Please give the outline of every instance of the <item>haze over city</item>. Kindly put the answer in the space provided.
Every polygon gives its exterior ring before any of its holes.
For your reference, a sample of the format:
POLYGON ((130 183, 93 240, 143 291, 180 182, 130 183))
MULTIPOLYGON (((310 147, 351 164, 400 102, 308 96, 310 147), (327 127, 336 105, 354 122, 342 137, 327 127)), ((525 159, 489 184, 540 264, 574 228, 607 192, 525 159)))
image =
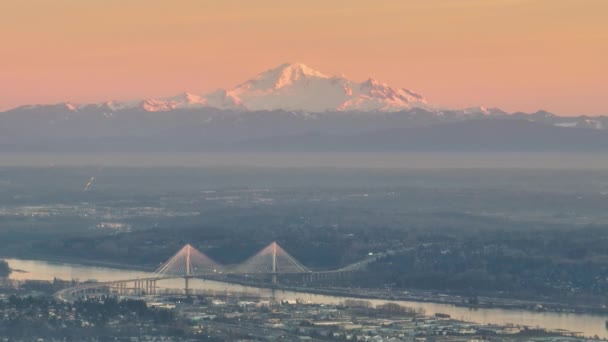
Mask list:
POLYGON ((147 342, 253 341, 450 342, 596 342, 608 340, 608 65, 608 0, 92 0, 1 0, 0 9, 0 342, 118 341, 147 342))

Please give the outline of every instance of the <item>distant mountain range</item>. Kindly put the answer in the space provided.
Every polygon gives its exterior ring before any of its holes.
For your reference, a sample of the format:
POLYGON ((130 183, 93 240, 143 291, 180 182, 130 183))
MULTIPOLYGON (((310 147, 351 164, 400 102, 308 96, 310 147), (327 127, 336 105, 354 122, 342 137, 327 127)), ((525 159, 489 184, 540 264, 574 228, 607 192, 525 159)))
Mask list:
POLYGON ((327 76, 302 64, 282 64, 228 90, 220 90, 204 95, 186 93, 168 98, 121 102, 115 101, 91 104, 64 103, 49 105, 27 105, 0 113, 0 152, 8 153, 31 152, 193 152, 242 150, 265 151, 413 151, 543 151, 547 150, 608 151, 608 117, 562 117, 543 111, 532 113, 508 113, 496 108, 445 109, 429 104, 423 96, 410 90, 392 87, 372 79, 358 83, 339 76, 327 76))

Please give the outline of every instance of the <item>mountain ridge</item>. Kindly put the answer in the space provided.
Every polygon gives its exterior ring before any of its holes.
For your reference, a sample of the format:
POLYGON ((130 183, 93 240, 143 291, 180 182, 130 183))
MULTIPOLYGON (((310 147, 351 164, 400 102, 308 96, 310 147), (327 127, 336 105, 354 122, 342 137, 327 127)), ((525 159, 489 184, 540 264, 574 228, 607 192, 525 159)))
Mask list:
POLYGON ((342 76, 329 76, 304 65, 291 63, 267 70, 229 90, 221 89, 202 96, 186 92, 167 98, 121 102, 117 101, 89 104, 62 103, 50 105, 28 105, 0 113, 0 153, 66 151, 92 152, 132 151, 139 152, 220 151, 253 149, 259 151, 281 148, 292 151, 307 150, 373 151, 394 150, 474 150, 485 149, 497 151, 564 150, 608 150, 608 117, 561 117, 546 111, 508 113, 498 108, 474 107, 459 109, 440 108, 431 104, 420 94, 404 88, 395 88, 371 79, 361 82, 351 81, 342 76))
MULTIPOLYGON (((463 116, 476 116, 481 115, 496 116, 529 114, 520 112, 509 113, 498 108, 478 106, 458 109, 443 107, 429 103, 423 95, 406 88, 397 88, 370 78, 361 82, 352 81, 341 75, 329 76, 302 63, 283 63, 277 67, 266 70, 230 89, 220 89, 204 94, 197 94, 186 91, 170 97, 153 98, 125 101, 112 100, 103 102, 78 104, 70 102, 63 102, 51 104, 33 104, 19 106, 5 111, 10 112, 41 110, 64 110, 75 112, 101 110, 108 114, 128 110, 141 110, 149 112, 168 112, 181 109, 197 109, 212 108, 224 110, 249 112, 260 111, 287 111, 317 113, 346 112, 367 112, 371 113, 404 111, 420 108, 438 116, 448 113, 459 113, 463 116)), ((549 117, 558 117, 555 114, 540 110, 530 115, 538 120, 541 113, 549 117)), ((602 124, 587 122, 587 126, 594 126, 599 129, 608 128, 602 124)), ((582 116, 590 120, 603 116, 582 116)), ((565 127, 576 123, 560 122, 565 127)))
POLYGON ((264 71, 230 89, 219 89, 206 94, 196 94, 188 92, 165 98, 151 98, 129 101, 112 101, 84 104, 73 104, 69 102, 49 105, 27 105, 8 110, 11 111, 43 106, 64 105, 74 112, 86 107, 96 107, 112 111, 139 108, 148 111, 168 111, 176 109, 189 109, 207 107, 230 110, 254 111, 259 110, 281 110, 315 112, 338 111, 395 111, 417 107, 429 107, 425 98, 416 92, 403 88, 395 88, 371 78, 362 82, 356 82, 341 76, 329 76, 302 63, 285 63, 275 68, 264 71))

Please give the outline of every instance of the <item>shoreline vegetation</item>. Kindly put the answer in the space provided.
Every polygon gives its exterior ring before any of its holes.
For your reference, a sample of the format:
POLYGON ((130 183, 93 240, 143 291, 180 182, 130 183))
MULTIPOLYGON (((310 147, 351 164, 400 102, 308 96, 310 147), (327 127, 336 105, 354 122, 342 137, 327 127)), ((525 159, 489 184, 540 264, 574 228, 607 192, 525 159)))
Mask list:
POLYGON ((0 277, 8 277, 11 273, 14 270, 11 270, 8 264, 5 260, 1 260, 0 258, 0 277))

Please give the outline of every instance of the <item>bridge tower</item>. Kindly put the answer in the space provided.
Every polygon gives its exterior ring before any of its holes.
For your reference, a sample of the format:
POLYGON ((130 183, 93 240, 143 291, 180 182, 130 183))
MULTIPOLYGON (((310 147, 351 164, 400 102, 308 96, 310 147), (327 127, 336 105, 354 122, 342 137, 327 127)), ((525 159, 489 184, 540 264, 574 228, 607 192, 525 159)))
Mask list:
POLYGON ((188 280, 191 273, 191 252, 192 248, 190 244, 188 244, 184 247, 186 247, 186 273, 184 278, 185 284, 184 291, 186 296, 189 297, 189 282, 188 280))
POLYGON ((277 283, 277 274, 276 276, 277 268, 277 245, 276 241, 273 241, 272 246, 272 283, 275 284, 277 283))
POLYGON ((155 276, 159 277, 172 276, 184 277, 184 290, 186 295, 190 295, 189 279, 198 275, 220 272, 220 268, 218 264, 207 256, 189 244, 187 244, 182 248, 173 256, 162 265, 159 268, 155 273, 155 276))
POLYGON ((312 272, 290 255, 275 241, 268 245, 253 256, 241 264, 235 269, 235 273, 246 274, 251 274, 270 275, 273 284, 277 284, 277 278, 279 274, 297 274, 308 273, 312 272))

